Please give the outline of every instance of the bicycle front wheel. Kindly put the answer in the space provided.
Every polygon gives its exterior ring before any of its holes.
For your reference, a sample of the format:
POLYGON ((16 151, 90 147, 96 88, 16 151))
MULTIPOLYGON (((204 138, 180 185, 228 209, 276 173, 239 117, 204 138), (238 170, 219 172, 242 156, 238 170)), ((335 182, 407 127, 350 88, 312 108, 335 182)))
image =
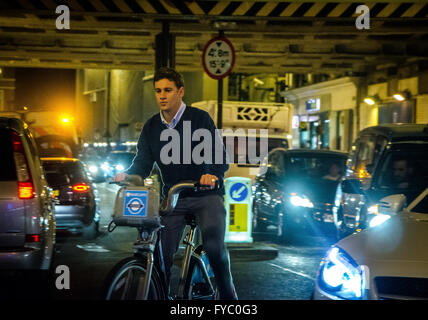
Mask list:
MULTIPOLYGON (((127 258, 117 265, 110 273, 106 280, 107 288, 105 296, 106 300, 142 300, 142 290, 144 281, 147 273, 145 261, 133 258, 127 258)), ((162 286, 157 268, 153 266, 148 294, 147 300, 164 300, 166 297, 162 286)))

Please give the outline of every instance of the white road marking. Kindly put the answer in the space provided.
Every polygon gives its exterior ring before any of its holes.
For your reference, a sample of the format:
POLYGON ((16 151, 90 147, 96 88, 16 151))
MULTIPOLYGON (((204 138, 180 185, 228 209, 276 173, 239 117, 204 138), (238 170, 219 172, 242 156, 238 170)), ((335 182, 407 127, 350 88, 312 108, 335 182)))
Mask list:
POLYGON ((110 252, 110 250, 104 248, 104 247, 91 243, 87 243, 89 244, 80 245, 76 245, 77 248, 87 251, 92 252, 110 252))
POLYGON ((286 272, 289 272, 311 280, 315 281, 315 278, 312 277, 306 274, 289 269, 285 268, 275 264, 271 263, 268 264, 275 267, 276 267, 286 272))

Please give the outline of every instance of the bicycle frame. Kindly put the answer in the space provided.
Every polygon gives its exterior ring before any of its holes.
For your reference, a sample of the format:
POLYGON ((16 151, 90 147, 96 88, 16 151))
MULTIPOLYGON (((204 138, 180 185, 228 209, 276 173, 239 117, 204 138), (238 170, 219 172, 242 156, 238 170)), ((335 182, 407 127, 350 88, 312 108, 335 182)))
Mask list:
POLYGON ((190 229, 186 236, 184 240, 186 247, 181 269, 181 274, 179 282, 178 290, 177 295, 177 299, 189 299, 189 292, 185 292, 186 281, 188 277, 192 277, 192 274, 189 274, 189 270, 190 262, 192 257, 194 258, 199 267, 202 272, 204 279, 208 284, 213 295, 215 293, 210 279, 207 272, 205 264, 200 256, 194 252, 196 235, 198 230, 196 224, 193 222, 187 225, 190 225, 190 229))
MULTIPOLYGON (((164 271, 165 269, 161 251, 161 241, 158 234, 160 228, 150 231, 139 228, 138 232, 139 236, 137 241, 134 245, 134 256, 141 260, 142 253, 146 258, 146 275, 143 282, 139 284, 137 295, 137 299, 147 300, 149 292, 151 278, 153 267, 156 264, 161 272, 163 287, 166 293, 168 291, 164 271)), ((184 240, 185 246, 185 252, 181 266, 181 270, 176 299, 185 300, 190 299, 189 292, 186 292, 186 280, 193 275, 188 273, 191 259, 193 257, 201 271, 204 279, 208 284, 212 295, 216 294, 201 256, 194 252, 196 239, 197 229, 198 231, 196 224, 190 224, 190 228, 184 240)))
MULTIPOLYGON (((140 253, 145 253, 147 261, 146 268, 146 274, 143 284, 138 286, 137 297, 138 299, 147 300, 148 294, 149 293, 151 277, 154 263, 154 252, 158 246, 156 244, 158 240, 158 232, 160 228, 156 228, 155 230, 148 231, 138 227, 138 239, 134 246, 134 255, 137 255, 139 259, 140 253), (144 233, 146 233, 146 237, 142 237, 144 233)), ((165 287, 165 281, 163 278, 163 287, 165 287)))
MULTIPOLYGON (((136 295, 136 299, 147 300, 149 296, 152 277, 153 267, 155 267, 159 274, 164 298, 168 293, 168 285, 166 280, 165 267, 162 254, 162 245, 159 233, 162 227, 160 223, 152 224, 154 223, 143 226, 138 226, 138 238, 133 247, 134 254, 134 258, 141 262, 146 260, 146 271, 143 281, 139 280, 136 295)), ((195 252, 196 235, 198 230, 197 225, 194 219, 189 219, 186 217, 190 229, 186 235, 184 242, 186 246, 184 257, 182 263, 178 289, 176 299, 191 299, 191 293, 189 289, 192 284, 192 273, 190 269, 191 263, 194 263, 193 267, 199 267, 205 282, 208 284, 209 290, 208 294, 204 293, 201 298, 214 297, 215 293, 202 256, 195 252)), ((187 189, 196 188, 197 182, 189 182, 180 183, 173 186, 169 191, 167 199, 159 209, 162 215, 172 212, 177 202, 180 191, 187 189)), ((128 291, 133 275, 128 273, 125 280, 125 285, 124 294, 128 291)), ((110 230, 109 224, 109 232, 115 229, 110 230)))

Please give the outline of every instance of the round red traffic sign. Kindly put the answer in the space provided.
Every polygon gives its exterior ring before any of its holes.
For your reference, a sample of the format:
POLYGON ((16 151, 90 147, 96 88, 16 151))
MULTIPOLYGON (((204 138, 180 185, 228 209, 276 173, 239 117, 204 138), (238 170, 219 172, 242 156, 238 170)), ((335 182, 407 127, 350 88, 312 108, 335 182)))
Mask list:
POLYGON ((223 37, 216 37, 207 42, 204 48, 202 56, 202 61, 205 72, 212 78, 218 80, 223 78, 229 75, 233 68, 235 61, 235 53, 234 48, 232 44, 227 38, 223 37))

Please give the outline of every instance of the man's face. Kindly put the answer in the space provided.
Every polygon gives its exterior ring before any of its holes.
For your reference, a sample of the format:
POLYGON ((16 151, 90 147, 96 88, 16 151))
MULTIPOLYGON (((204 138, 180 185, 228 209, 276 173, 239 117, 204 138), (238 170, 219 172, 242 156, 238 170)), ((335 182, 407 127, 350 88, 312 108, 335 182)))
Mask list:
POLYGON ((402 181, 406 179, 407 177, 408 171, 407 164, 405 160, 397 160, 399 161, 395 161, 393 165, 393 174, 396 181, 402 181))
POLYGON ((155 82, 155 92, 156 100, 161 111, 170 112, 174 112, 178 111, 182 101, 182 97, 184 96, 184 86, 178 89, 173 81, 171 81, 165 78, 155 82))
POLYGON ((340 171, 340 169, 338 165, 336 164, 332 164, 330 168, 329 172, 331 176, 335 176, 339 175, 340 171))

